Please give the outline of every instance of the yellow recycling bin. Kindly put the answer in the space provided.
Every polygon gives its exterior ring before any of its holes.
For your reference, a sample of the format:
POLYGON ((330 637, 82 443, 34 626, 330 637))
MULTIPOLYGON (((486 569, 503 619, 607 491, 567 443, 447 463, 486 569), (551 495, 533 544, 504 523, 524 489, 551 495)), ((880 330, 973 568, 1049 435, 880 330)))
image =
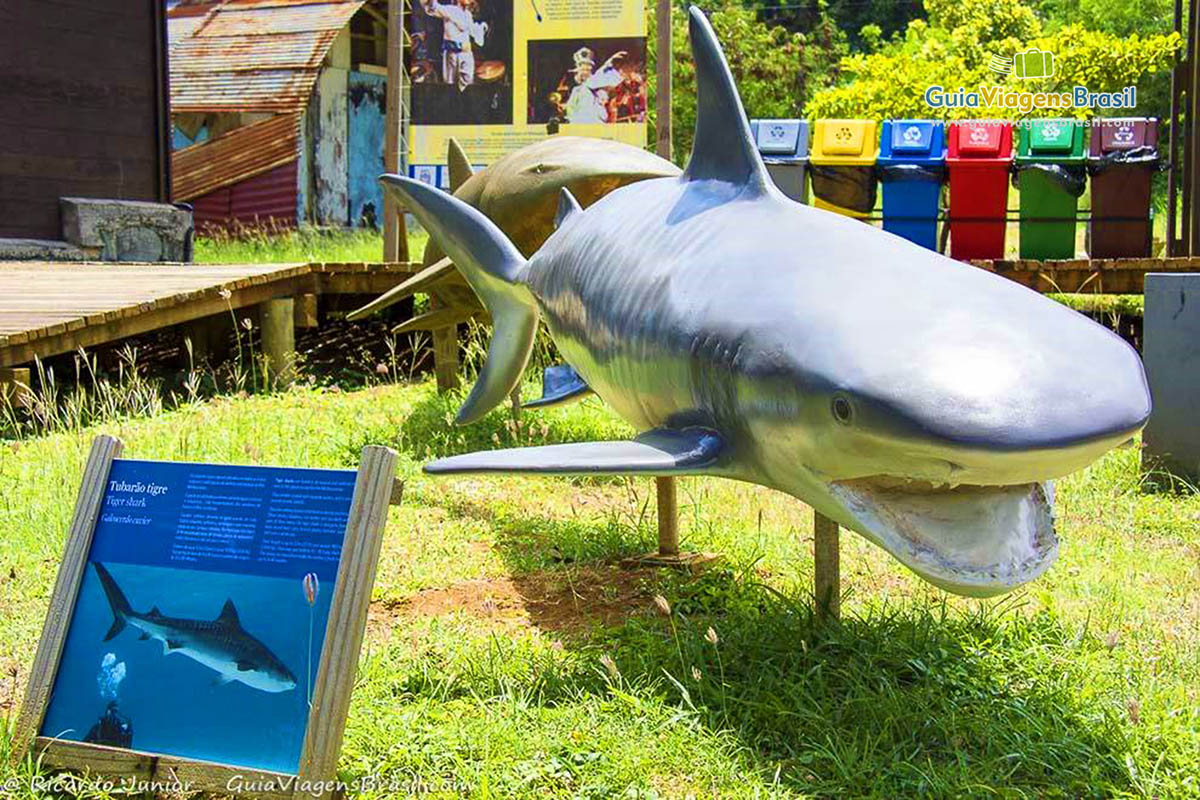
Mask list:
POLYGON ((876 121, 870 120, 820 119, 815 122, 810 160, 810 170, 814 206, 853 217, 864 218, 871 214, 875 206, 877 189, 875 166, 877 156, 876 145, 876 121))

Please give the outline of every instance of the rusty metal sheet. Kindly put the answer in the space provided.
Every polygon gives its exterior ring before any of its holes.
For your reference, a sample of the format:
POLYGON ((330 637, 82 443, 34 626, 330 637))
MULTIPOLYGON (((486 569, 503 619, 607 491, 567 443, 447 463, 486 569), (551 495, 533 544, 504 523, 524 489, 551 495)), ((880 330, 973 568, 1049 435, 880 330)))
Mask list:
POLYGON ((237 72, 206 74, 189 74, 171 81, 171 112, 206 111, 286 111, 302 109, 306 104, 317 75, 317 70, 285 70, 265 72, 237 72))
POLYGON ((242 182, 287 163, 297 160, 299 151, 299 113, 288 113, 239 128, 205 142, 175 151, 172 157, 172 199, 176 202, 184 202, 242 182))
POLYGON ((256 37, 234 37, 224 38, 194 37, 181 40, 172 51, 172 72, 180 80, 188 80, 192 73, 211 73, 289 69, 318 69, 326 52, 337 35, 337 31, 315 31, 256 37))
POLYGON ((236 6, 225 6, 216 12, 206 24, 197 31, 195 35, 205 37, 247 36, 254 37, 275 34, 328 30, 337 31, 343 28, 365 0, 351 0, 345 2, 259 8, 240 8, 236 6))
POLYGON ((172 10, 169 17, 170 37, 171 106, 173 112, 260 111, 296 111, 304 108, 312 92, 320 66, 338 34, 366 0, 343 0, 339 2, 297 2, 293 0, 233 0, 225 3, 183 3, 172 10))

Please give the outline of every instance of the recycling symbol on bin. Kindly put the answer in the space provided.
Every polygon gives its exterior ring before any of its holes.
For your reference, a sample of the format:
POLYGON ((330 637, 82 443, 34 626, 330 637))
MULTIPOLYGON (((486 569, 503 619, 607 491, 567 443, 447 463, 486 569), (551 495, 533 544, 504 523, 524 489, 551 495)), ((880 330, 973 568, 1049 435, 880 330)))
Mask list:
POLYGON ((902 134, 903 141, 907 144, 912 144, 919 143, 921 139, 921 131, 917 126, 913 125, 905 129, 902 134))
POLYGON ((769 134, 770 138, 774 140, 782 140, 785 136, 785 128, 781 125, 777 124, 770 127, 769 134))
POLYGON ((987 131, 981 127, 973 127, 970 132, 969 139, 972 144, 985 144, 988 142, 989 138, 987 131))
POLYGON ((1114 141, 1120 143, 1130 143, 1134 141, 1134 131, 1129 125, 1121 125, 1113 136, 1114 141))
POLYGON ((853 138, 853 134, 851 130, 847 125, 839 128, 835 134, 835 137, 838 141, 843 143, 848 142, 853 138))
POLYGON ((1042 129, 1043 134, 1046 139, 1056 139, 1061 135, 1061 130, 1058 124, 1054 123, 1051 123, 1044 126, 1042 129))

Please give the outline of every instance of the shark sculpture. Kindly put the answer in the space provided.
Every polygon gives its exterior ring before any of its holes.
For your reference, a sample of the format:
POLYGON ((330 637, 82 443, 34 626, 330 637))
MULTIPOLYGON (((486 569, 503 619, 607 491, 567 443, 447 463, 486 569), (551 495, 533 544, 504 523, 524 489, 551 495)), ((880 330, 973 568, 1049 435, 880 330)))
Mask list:
POLYGON ((227 600, 215 620, 197 620, 165 616, 155 607, 145 613, 133 611, 124 593, 103 563, 92 562, 113 613, 114 621, 103 641, 110 641, 129 625, 139 630, 143 640, 154 639, 162 642, 164 655, 180 653, 217 672, 219 684, 237 681, 264 692, 278 693, 295 689, 296 679, 288 669, 265 645, 242 628, 233 600, 227 600))
POLYGON ((380 179, 430 230, 489 309, 495 324, 487 360, 456 421, 469 424, 502 401, 521 377, 541 317, 566 360, 593 391, 643 433, 632 441, 570 444, 479 452, 433 461, 427 473, 508 472, 587 474, 713 475, 748 481, 787 492, 882 547, 923 578, 954 593, 984 597, 1008 591, 1044 573, 1057 554, 1051 480, 1082 468, 1141 429, 1152 405, 1137 352, 1108 330, 1014 282, 944 257, 858 221, 792 202, 774 188, 757 153, 729 68, 705 16, 692 7, 689 27, 698 88, 695 148, 681 177, 641 181, 612 192, 585 211, 564 191, 557 230, 529 260, 479 211, 438 190, 391 174, 380 179))

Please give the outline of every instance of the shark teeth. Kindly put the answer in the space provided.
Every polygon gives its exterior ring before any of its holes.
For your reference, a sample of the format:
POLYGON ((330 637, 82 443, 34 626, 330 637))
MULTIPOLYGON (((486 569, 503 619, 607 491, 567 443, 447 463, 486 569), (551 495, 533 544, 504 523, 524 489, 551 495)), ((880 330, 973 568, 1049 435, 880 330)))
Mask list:
POLYGON ((996 486, 934 484, 885 478, 834 482, 830 488, 854 520, 854 528, 884 548, 920 576, 946 590, 967 596, 986 597, 1009 591, 1040 576, 1057 557, 1058 541, 1054 528, 1052 485, 1037 483, 996 486))

